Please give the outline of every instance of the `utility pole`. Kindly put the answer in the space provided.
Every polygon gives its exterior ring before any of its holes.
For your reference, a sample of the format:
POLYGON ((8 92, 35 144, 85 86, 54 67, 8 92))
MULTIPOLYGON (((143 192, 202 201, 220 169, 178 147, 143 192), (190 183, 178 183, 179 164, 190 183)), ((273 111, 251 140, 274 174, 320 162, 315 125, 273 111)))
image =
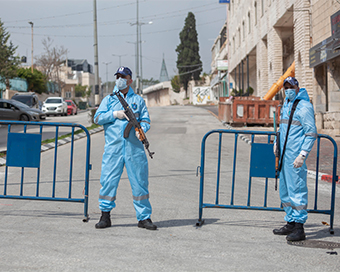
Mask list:
POLYGON ((32 42, 31 51, 31 71, 33 75, 33 24, 34 26, 33 22, 28 22, 31 26, 31 34, 32 32, 31 37, 32 42))
POLYGON ((119 67, 121 67, 121 58, 122 56, 126 56, 126 54, 122 55, 111 54, 113 55, 111 56, 118 56, 119 58, 119 67))
POLYGON ((96 0, 94 0, 94 6, 93 10, 94 20, 94 60, 95 78, 95 106, 99 106, 100 103, 99 98, 99 76, 98 57, 98 50, 97 31, 97 17, 96 4, 96 0))
POLYGON ((137 33, 136 40, 136 74, 136 84, 137 94, 140 94, 140 90, 139 73, 139 13, 138 4, 138 0, 136 0, 137 8, 136 7, 137 13, 136 19, 137 17, 136 26, 137 33))
POLYGON ((106 94, 108 94, 108 64, 111 64, 113 62, 103 62, 103 64, 106 64, 106 94))

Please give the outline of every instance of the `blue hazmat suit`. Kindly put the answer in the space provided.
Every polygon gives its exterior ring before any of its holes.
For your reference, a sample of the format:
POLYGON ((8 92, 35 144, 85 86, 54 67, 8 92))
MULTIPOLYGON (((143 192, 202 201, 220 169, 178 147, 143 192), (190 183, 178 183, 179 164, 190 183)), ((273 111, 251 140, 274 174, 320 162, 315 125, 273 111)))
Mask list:
MULTIPOLYGON (((123 134, 128 122, 126 119, 116 119, 113 114, 114 111, 125 110, 115 95, 109 95, 104 98, 95 114, 94 119, 96 124, 103 125, 105 138, 105 145, 102 163, 102 169, 100 181, 101 185, 99 200, 99 207, 101 211, 107 212, 116 207, 115 203, 118 184, 120 179, 125 165, 132 190, 132 197, 137 219, 139 221, 151 218, 152 209, 149 201, 148 180, 148 163, 142 142, 136 137, 134 128, 131 129, 127 138, 124 138, 123 134)), ((148 111, 143 98, 134 93, 133 89, 130 86, 125 98, 126 101, 133 111, 144 132, 148 131, 150 127, 150 120, 148 111)), ((124 97, 115 86, 114 90, 124 97)))
POLYGON ((286 99, 281 110, 281 116, 279 132, 280 132, 280 152, 282 154, 288 126, 288 122, 292 106, 296 99, 300 100, 295 110, 290 128, 281 170, 280 175, 280 196, 283 207, 286 213, 285 221, 305 224, 308 216, 307 213, 308 196, 307 181, 307 169, 305 160, 301 168, 294 168, 293 163, 301 151, 308 156, 317 137, 317 130, 315 124, 314 110, 312 105, 309 101, 309 97, 305 88, 300 88, 299 92, 296 96, 294 100, 290 101, 286 99))

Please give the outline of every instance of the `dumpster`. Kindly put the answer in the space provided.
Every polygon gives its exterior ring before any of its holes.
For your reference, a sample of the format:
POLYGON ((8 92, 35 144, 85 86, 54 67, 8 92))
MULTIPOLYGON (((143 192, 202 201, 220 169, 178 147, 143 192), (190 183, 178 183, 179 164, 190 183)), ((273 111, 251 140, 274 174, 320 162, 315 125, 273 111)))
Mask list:
MULTIPOLYGON (((251 125, 251 124, 264 125, 266 126, 274 124, 274 111, 277 113, 279 107, 280 101, 266 100, 261 100, 260 97, 255 97, 252 96, 248 97, 237 97, 230 99, 221 97, 219 103, 219 120, 232 124, 251 125)), ((279 122, 279 115, 280 114, 276 114, 276 122, 279 122)))
POLYGON ((78 104, 79 109, 82 110, 86 109, 87 107, 87 102, 80 101, 78 104))

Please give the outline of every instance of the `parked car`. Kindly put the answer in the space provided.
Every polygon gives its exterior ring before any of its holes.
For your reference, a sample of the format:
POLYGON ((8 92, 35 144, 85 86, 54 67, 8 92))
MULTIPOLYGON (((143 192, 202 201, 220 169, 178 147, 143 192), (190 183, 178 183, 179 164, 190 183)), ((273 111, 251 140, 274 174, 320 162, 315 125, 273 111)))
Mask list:
POLYGON ((35 121, 44 120, 46 119, 46 115, 41 111, 37 109, 31 108, 25 104, 15 100, 0 99, 0 120, 10 120, 31 121, 35 121))
POLYGON ((39 102, 40 102, 37 95, 34 93, 17 93, 11 98, 14 100, 16 100, 25 104, 31 108, 41 109, 39 107, 39 102))
POLYGON ((58 116, 56 115, 67 116, 67 104, 62 97, 50 97, 46 99, 42 106, 42 111, 47 115, 45 116, 53 115, 58 116))
POLYGON ((65 100, 65 101, 67 104, 67 114, 70 115, 75 115, 73 114, 77 115, 77 107, 75 103, 71 100, 65 100))

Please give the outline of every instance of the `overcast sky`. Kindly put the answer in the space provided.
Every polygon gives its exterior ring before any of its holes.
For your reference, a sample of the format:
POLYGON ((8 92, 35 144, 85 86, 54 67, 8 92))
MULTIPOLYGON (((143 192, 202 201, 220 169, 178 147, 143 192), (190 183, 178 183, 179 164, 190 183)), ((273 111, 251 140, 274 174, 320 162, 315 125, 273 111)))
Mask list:
MULTIPOLYGON (((69 50, 68 59, 86 59, 90 64, 94 65, 93 12, 93 0, 38 0, 34 1, 28 0, 0 0, 0 17, 11 37, 12 42, 18 46, 17 53, 21 56, 26 54, 29 66, 31 62, 31 27, 28 22, 34 22, 34 57, 43 53, 42 39, 49 37, 54 40, 53 46, 63 46, 69 50)), ((195 15, 201 59, 203 63, 203 72, 209 73, 211 61, 211 48, 226 19, 226 4, 219 4, 219 0, 139 0, 139 21, 146 24, 142 26, 142 50, 143 78, 149 78, 159 79, 163 55, 164 54, 168 73, 171 78, 176 72, 176 65, 177 55, 175 49, 180 42, 179 34, 183 27, 185 19, 190 10, 195 15), (153 24, 148 24, 151 20, 153 24)), ((106 82, 106 66, 108 71, 108 81, 114 80, 114 74, 119 65, 119 57, 113 55, 121 55, 121 64, 131 68, 135 77, 136 57, 136 25, 130 26, 136 22, 136 0, 97 0, 98 42, 99 72, 102 82, 106 82), (108 66, 102 62, 111 62, 108 66)))

